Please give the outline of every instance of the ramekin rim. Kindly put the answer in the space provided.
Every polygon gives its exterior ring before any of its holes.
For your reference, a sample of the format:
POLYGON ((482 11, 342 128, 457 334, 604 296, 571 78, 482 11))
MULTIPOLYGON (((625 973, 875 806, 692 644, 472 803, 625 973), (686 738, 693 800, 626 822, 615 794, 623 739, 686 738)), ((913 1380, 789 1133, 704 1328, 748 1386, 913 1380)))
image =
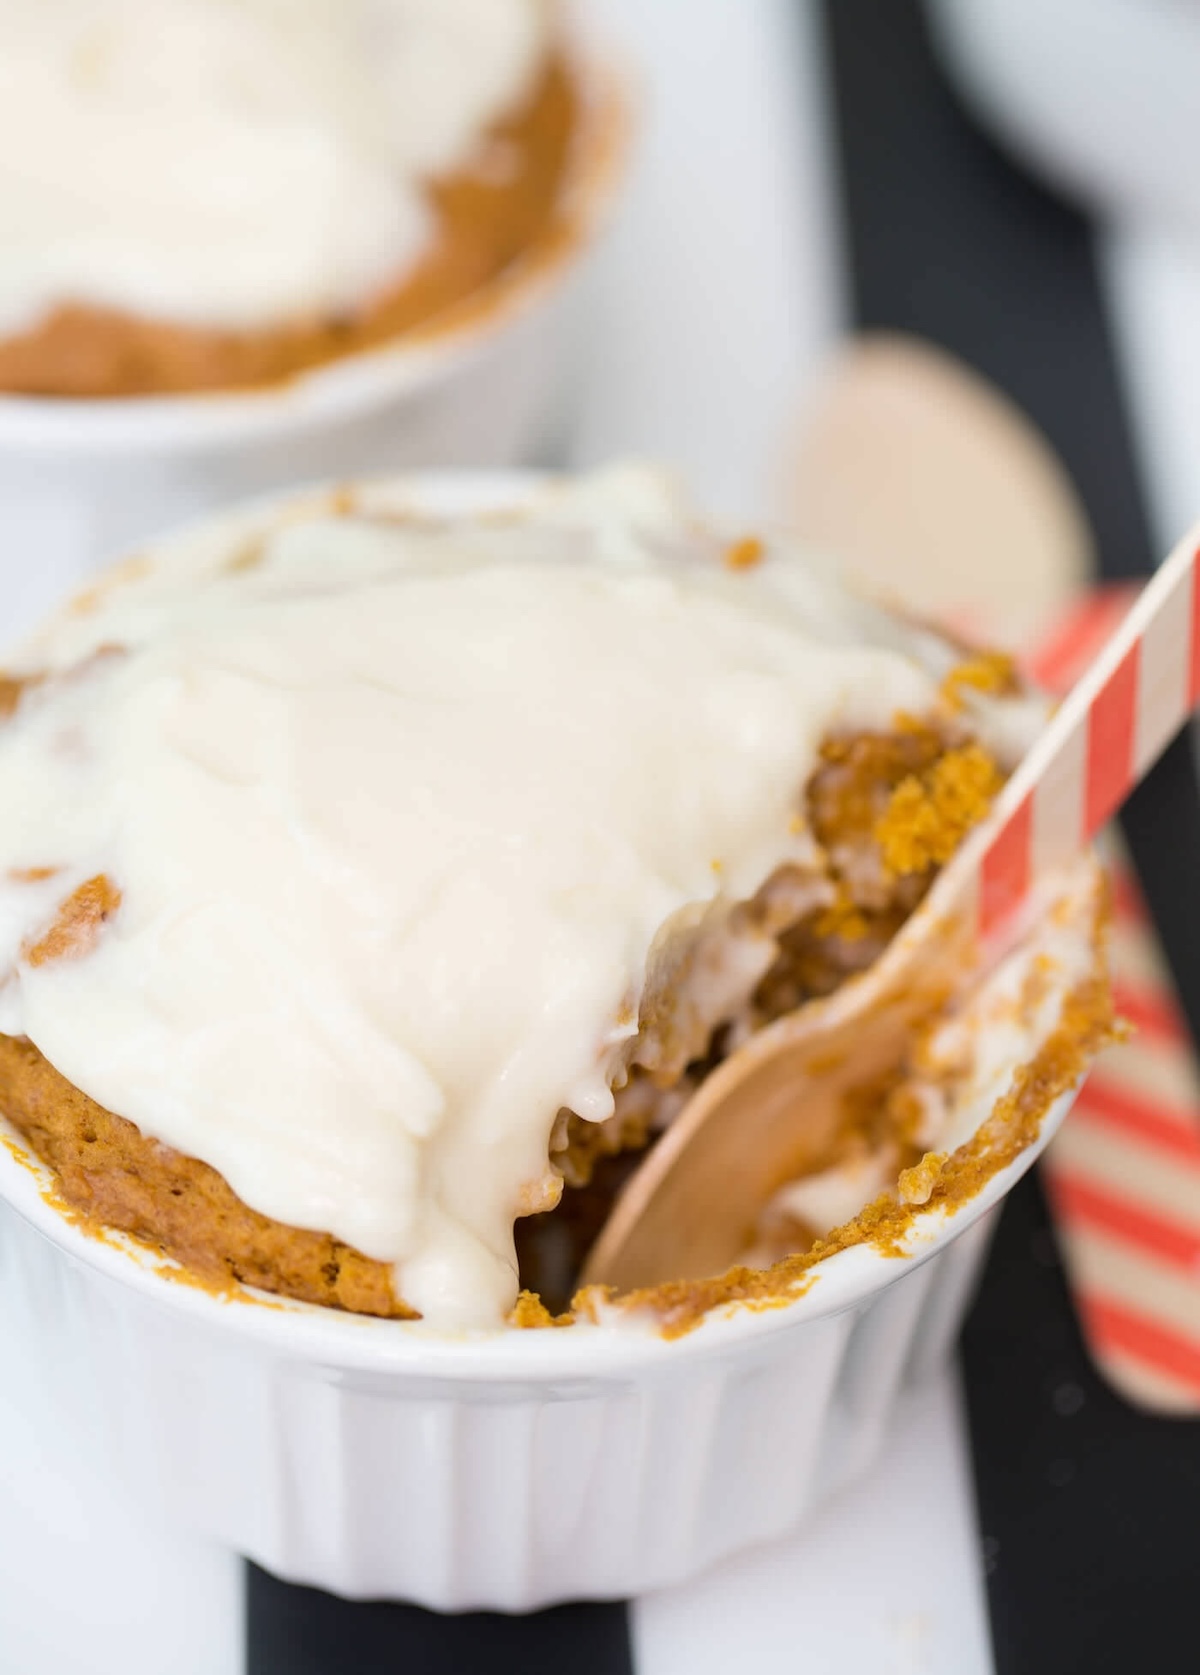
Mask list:
POLYGON ((639 1319, 614 1308, 611 1318, 559 1328, 515 1329, 507 1324, 488 1331, 455 1334, 412 1322, 379 1319, 255 1293, 222 1295, 191 1279, 179 1265, 118 1234, 97 1232, 72 1220, 54 1201, 53 1177, 0 1116, 0 1201, 58 1247, 66 1257, 141 1295, 145 1302, 206 1330, 250 1341, 262 1352, 349 1375, 374 1375, 390 1379, 506 1384, 598 1378, 666 1370, 697 1357, 762 1340, 860 1305, 930 1259, 978 1221, 1030 1167, 1065 1118, 1078 1090, 1060 1094, 1043 1117, 1037 1138, 961 1204, 918 1211, 902 1241, 903 1255, 889 1254, 868 1243, 852 1246, 816 1264, 795 1296, 763 1306, 739 1301, 715 1307, 686 1334, 667 1338, 649 1316, 639 1319))

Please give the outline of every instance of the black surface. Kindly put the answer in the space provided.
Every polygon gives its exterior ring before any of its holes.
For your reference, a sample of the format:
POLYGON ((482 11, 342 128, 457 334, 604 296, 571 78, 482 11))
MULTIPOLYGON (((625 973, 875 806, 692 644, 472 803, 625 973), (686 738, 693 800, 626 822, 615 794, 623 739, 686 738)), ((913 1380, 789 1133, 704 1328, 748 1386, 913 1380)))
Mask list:
MULTIPOLYGON (((858 323, 915 332, 945 346, 994 380, 1042 427, 1070 470, 1096 532, 1102 576, 1141 575, 1152 563, 1145 513, 1086 221, 1021 174, 978 133, 955 104, 935 65, 916 0, 826 0, 824 10, 836 91, 847 244, 858 323)), ((964 1370, 997 1675, 1054 1675, 1200 1666, 1193 1625, 1200 1480, 1200 1427, 1137 1413, 1106 1387, 1092 1367, 1074 1316, 1036 1179, 1031 1177, 1011 1196, 964 1344, 964 1370)), ((1200 847, 1200 807, 1189 745, 1180 739, 1128 805, 1123 827, 1194 1032, 1200 1019, 1200 897, 1193 880, 1200 847)))
MULTIPOLYGON (((824 11, 836 108, 844 229, 855 319, 860 326, 910 331, 955 352, 1013 398, 1043 431, 1067 466, 1093 527, 1101 576, 1111 580, 1147 574, 1155 560, 1125 407, 1096 270, 1090 225, 1084 216, 1019 171, 977 130, 952 97, 934 59, 918 0, 825 0, 824 11)), ((1195 886, 1195 857, 1200 856, 1200 802, 1189 744, 1181 738, 1130 801, 1121 822, 1195 1039, 1200 1040, 1200 893, 1195 886)))
POLYGON ((477 1675, 632 1675, 633 1668, 626 1609, 622 1604, 569 1604, 524 1617, 485 1613, 444 1616, 400 1603, 352 1603, 318 1590, 282 1583, 254 1565, 247 1565, 247 1675, 477 1675))
POLYGON ((963 1361, 997 1675, 1095 1675, 1200 1667, 1200 1647, 1196 1643, 1200 1428, 1193 1422, 1151 1417, 1129 1408, 1095 1373, 1077 1325, 1039 1183, 1033 1173, 1009 1197, 981 1292, 964 1335, 963 1361))
POLYGON ((1012 397, 1040 426, 1065 462, 1091 517, 1105 575, 1141 575, 1150 561, 1149 541, 1130 437, 1093 262, 1090 223, 1007 161, 977 129, 954 101, 936 64, 916 0, 828 0, 829 38, 838 112, 841 198, 855 316, 859 325, 906 330, 935 341, 966 360, 1012 397))

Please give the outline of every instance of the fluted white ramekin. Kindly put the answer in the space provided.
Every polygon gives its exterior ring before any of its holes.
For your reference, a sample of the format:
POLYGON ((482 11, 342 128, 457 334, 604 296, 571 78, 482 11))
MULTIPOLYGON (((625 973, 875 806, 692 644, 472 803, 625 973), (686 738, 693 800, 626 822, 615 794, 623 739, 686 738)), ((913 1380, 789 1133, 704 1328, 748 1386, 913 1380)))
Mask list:
MULTIPOLYGON (((136 1494, 287 1578, 357 1597, 400 1597, 439 1609, 527 1609, 570 1598, 628 1596, 687 1578, 734 1551, 792 1530, 833 1490, 867 1467, 880 1449, 898 1392, 946 1360, 986 1247, 991 1209, 1031 1163, 1039 1142, 952 1215, 919 1217, 903 1258, 856 1246, 821 1263, 810 1291, 781 1309, 716 1315, 673 1342, 629 1321, 451 1339, 414 1324, 373 1320, 300 1305, 225 1300, 163 1275, 151 1257, 73 1227, 44 1196, 45 1174, 0 1148, 0 1270, 7 1352, 42 1358, 44 1384, 62 1422, 80 1428, 136 1494)), ((1056 1129, 1071 1101, 1062 1098, 1043 1120, 1042 1142, 1056 1129)))
MULTIPOLYGON (((735 1550, 789 1531, 877 1454, 899 1389, 944 1362, 955 1337, 986 1245, 990 1212, 1057 1128, 1071 1101, 1064 1096, 1044 1116, 1038 1140, 956 1209, 918 1211, 898 1256, 857 1245, 818 1264, 805 1294, 764 1312, 738 1305, 709 1315, 691 1334, 670 1341, 629 1315, 556 1329, 446 1335, 417 1322, 381 1321, 271 1298, 223 1299, 181 1277, 179 1269, 116 1234, 101 1238, 70 1221, 54 1199, 52 1178, 0 1116, 0 1332, 7 1352, 40 1359, 47 1398, 145 1498, 285 1577, 358 1597, 396 1596, 441 1609, 526 1609, 569 1598, 626 1596, 684 1579, 735 1550)), ((537 492, 537 477, 498 473, 397 478, 353 487, 364 508, 455 514, 515 505, 537 492)), ((273 525, 280 500, 227 513, 156 549, 250 537, 273 525)), ((326 504, 328 489, 286 497, 288 507, 326 504)))
POLYGON ((575 152, 556 230, 446 325, 418 330, 261 389, 146 398, 56 399, 0 395, 0 578, 7 635, 23 631, 102 561, 209 509, 300 481, 386 470, 457 466, 505 466, 527 460, 555 420, 587 269, 623 177, 631 122, 630 77, 576 26, 568 43, 581 103, 575 152))

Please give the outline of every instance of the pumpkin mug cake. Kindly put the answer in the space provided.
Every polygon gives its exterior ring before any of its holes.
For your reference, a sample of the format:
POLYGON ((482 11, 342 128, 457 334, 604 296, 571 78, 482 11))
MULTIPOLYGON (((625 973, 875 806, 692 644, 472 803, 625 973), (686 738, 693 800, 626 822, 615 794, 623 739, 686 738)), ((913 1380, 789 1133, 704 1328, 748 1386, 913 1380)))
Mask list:
POLYGON ((523 1607, 659 1587, 796 1524, 879 1449, 898 1390, 946 1355, 997 1203, 1062 1119, 1079 1076, 1109 1028, 1102 890, 1089 860, 1060 876, 998 954, 958 960, 895 1063, 848 1087, 838 1115, 770 1194, 736 1267, 615 1295, 575 1286, 581 1260, 621 1186, 698 1086, 775 1026, 837 1006, 894 939, 1039 722, 1009 668, 849 596, 823 562, 747 531, 713 534, 653 474, 630 470, 558 484, 453 475, 362 484, 259 506, 143 549, 6 658, 0 693, 0 1323, 13 1352, 44 1363, 47 1397, 155 1507, 287 1576, 357 1596, 397 1595, 441 1608, 523 1607))
POLYGON ((533 261, 560 236, 583 100, 552 0, 308 0, 300 7, 253 0, 9 0, 0 10, 0 392, 63 397, 133 396, 257 386, 455 317, 506 272, 533 261))
POLYGON ((115 571, 8 659, 0 700, 0 1110, 51 1172, 62 1212, 151 1245, 200 1282, 451 1330, 592 1323, 626 1307, 678 1333, 729 1302, 788 1302, 829 1254, 862 1241, 896 1245, 918 1206, 954 1207, 1023 1152, 1109 1028, 1095 888, 1075 886, 1022 950, 994 970, 963 965, 951 993, 939 995, 904 1061, 848 1090, 844 1116, 748 1232, 747 1264, 624 1299, 585 1289, 566 1312, 581 1260, 625 1175, 703 1079, 767 1023, 830 994, 876 960, 995 793, 1041 715, 1002 658, 977 658, 846 593, 823 565, 754 538, 716 538, 651 474, 630 469, 548 489, 511 514, 431 516, 368 486, 224 522, 115 571))

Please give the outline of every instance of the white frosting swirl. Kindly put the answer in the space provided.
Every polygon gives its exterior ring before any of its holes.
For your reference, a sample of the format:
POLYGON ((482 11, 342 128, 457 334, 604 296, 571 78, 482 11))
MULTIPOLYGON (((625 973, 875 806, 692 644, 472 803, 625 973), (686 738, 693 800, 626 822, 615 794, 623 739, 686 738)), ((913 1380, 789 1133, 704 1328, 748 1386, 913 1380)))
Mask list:
POLYGON ((0 332, 29 327, 59 303, 80 302, 198 326, 254 328, 295 316, 353 307, 399 279, 426 249, 433 228, 421 185, 430 174, 468 165, 484 130, 531 91, 548 39, 544 0, 0 0, 0 332))
MULTIPOLYGON (((76 613, 61 616, 8 667, 69 672, 30 690, 0 737, 0 1030, 30 1037, 67 1079, 150 1134, 215 1166, 249 1205, 291 1224, 329 1231, 396 1268, 399 1292, 441 1324, 492 1322, 514 1300, 513 1214, 548 1179, 548 1138, 560 1107, 600 1120, 612 1113, 611 1078, 630 1048, 639 1001, 673 950, 664 927, 716 923, 784 863, 812 855, 794 812, 824 736, 837 727, 881 727, 932 702, 937 681, 912 654, 865 641, 858 610, 806 566, 780 555, 736 573, 705 550, 655 478, 589 479, 538 502, 525 518, 432 524, 300 508, 187 537, 76 613), (78 884, 105 873, 122 893, 120 906, 87 955, 31 964, 26 951, 78 884)), ((733 961, 747 991, 763 963, 733 961)))

